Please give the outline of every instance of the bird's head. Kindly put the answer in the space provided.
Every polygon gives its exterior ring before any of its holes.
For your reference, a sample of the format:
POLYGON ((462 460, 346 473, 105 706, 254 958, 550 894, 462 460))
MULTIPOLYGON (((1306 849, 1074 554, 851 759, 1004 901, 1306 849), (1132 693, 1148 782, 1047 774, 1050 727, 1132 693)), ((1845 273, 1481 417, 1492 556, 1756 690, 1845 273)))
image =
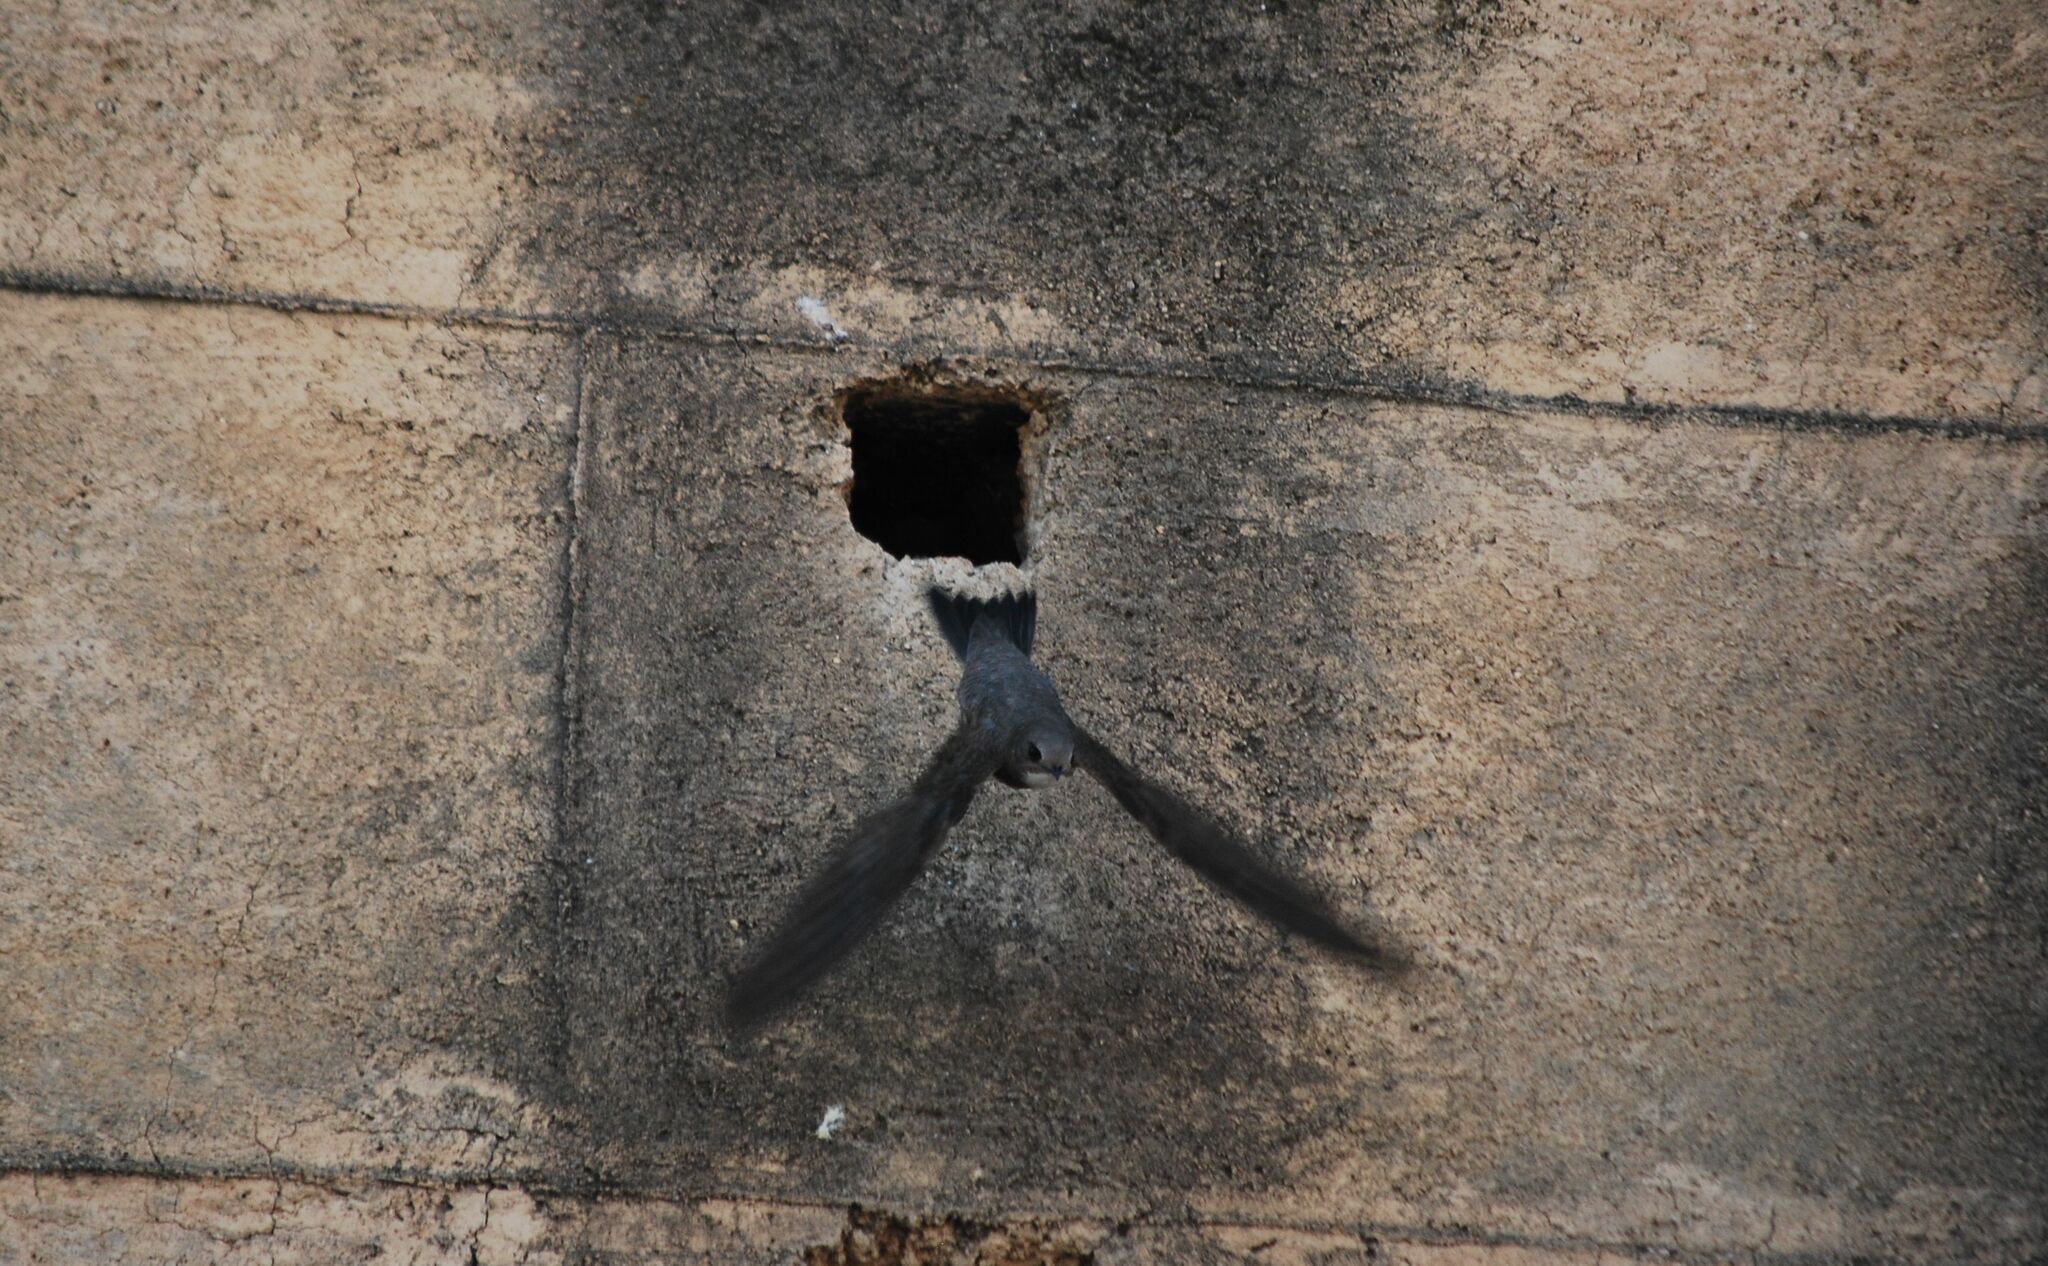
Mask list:
POLYGON ((1072 769, 1074 758, 1074 744, 1072 735, 1056 728, 1038 727, 1026 732, 1020 741, 1020 747, 1015 757, 1015 768, 1020 779, 1026 786, 1035 788, 1050 785, 1072 769))

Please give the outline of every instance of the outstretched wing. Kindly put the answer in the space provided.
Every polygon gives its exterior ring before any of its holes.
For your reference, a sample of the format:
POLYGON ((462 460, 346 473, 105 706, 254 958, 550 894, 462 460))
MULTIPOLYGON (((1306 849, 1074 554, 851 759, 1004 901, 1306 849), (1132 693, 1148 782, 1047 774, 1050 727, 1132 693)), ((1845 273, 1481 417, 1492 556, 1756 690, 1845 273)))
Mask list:
POLYGON ((835 965, 870 931, 908 888, 950 828, 963 816, 979 787, 999 764, 999 755, 964 723, 941 746, 908 795, 863 818, 841 843, 824 871, 807 885, 774 934, 732 981, 725 1004, 728 1020, 737 1027, 752 1027, 795 999, 835 965))
POLYGON ((1076 761, 1167 849, 1211 884, 1282 929, 1301 934, 1331 949, 1353 955, 1381 967, 1392 968, 1402 964, 1399 954, 1365 939, 1340 924, 1321 901, 1292 880, 1271 869, 1220 825, 1164 788, 1143 777, 1087 733, 1077 730, 1076 761))

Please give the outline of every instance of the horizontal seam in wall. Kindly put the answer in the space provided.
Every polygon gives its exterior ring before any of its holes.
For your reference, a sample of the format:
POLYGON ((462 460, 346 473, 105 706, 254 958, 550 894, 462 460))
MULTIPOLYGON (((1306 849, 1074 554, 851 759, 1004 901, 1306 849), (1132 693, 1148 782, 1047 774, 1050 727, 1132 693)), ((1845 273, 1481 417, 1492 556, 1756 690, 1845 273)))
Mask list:
POLYGON ((510 1170, 486 1174, 478 1171, 416 1172, 388 1169, 354 1172, 280 1164, 255 1169, 172 1162, 151 1167, 75 1157, 37 1165, 0 1160, 0 1178, 137 1180, 155 1182, 271 1183, 320 1188, 346 1198, 378 1186, 450 1193, 516 1191, 536 1197, 591 1204, 634 1203, 680 1207, 708 1203, 728 1203, 794 1210, 844 1212, 852 1206, 902 1217, 961 1215, 977 1221, 1107 1223, 1134 1230, 1209 1230, 1352 1236, 1356 1239, 1427 1246, 1565 1252, 1699 1266, 1742 1259, 1754 1266, 1828 1266, 1872 1260, 1862 1253, 1785 1252, 1752 1246, 1697 1249, 1658 1244, 1376 1223, 1212 1217, 1133 1216, 1023 1208, 1015 1210, 925 1210, 875 1198, 833 1200, 715 1191, 651 1191, 630 1186, 595 1183, 586 1188, 551 1181, 534 1171, 510 1170))
MULTIPOLYGON (((2048 442, 2048 424, 2026 425, 1997 417, 1878 414, 1743 404, 1589 400, 1575 395, 1544 395, 1368 375, 1233 372, 1227 368, 1188 363, 1140 363, 1061 356, 1035 357, 992 349, 913 345, 908 358, 920 361, 979 358, 1080 375, 1134 380, 1198 383, 1251 390, 1324 394, 1392 403, 1486 411, 1514 417, 1550 413, 1641 425, 1687 422, 1750 430, 1868 435, 1915 434, 1953 438, 2048 442)), ((700 344, 830 356, 845 351, 886 355, 902 350, 891 344, 790 338, 746 329, 705 329, 629 315, 569 312, 531 313, 484 307, 431 308, 421 305, 171 283, 97 279, 0 269, 0 290, 28 294, 252 307, 287 313, 350 316, 579 335, 603 332, 700 344)))

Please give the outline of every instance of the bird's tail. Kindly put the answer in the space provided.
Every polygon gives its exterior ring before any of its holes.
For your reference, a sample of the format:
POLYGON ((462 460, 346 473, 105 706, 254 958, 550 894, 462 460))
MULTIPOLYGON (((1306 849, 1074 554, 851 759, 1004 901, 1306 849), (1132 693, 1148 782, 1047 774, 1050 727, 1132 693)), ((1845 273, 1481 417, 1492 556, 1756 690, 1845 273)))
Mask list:
POLYGON ((982 600, 949 593, 936 585, 927 589, 928 601, 939 630, 958 658, 965 659, 969 637, 977 621, 985 614, 994 619, 1009 638, 1026 656, 1030 655, 1035 634, 1036 614, 1035 594, 1029 591, 982 600))

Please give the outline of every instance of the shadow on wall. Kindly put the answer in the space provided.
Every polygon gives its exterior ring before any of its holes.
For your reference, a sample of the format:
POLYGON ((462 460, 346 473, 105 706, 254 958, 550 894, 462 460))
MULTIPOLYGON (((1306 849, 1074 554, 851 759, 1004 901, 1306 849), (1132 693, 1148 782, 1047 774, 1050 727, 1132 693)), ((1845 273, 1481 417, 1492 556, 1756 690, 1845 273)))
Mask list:
POLYGON ((754 286, 816 285, 1053 305, 1055 322, 1106 344, 1350 368, 1372 332, 1332 327, 1337 279, 1377 288, 1424 261, 1445 226, 1426 189, 1444 187, 1451 156, 1417 150, 1397 80, 1445 36, 1451 10, 1306 5, 1085 7, 1040 3, 964 9, 928 2, 886 11, 835 5, 790 8, 727 0, 707 6, 552 4, 544 16, 579 95, 551 129, 511 143, 533 178, 532 223, 510 234, 517 249, 585 306, 625 313, 644 301, 633 288, 675 266, 685 290, 703 285, 694 261, 717 261, 721 305, 754 286))
MULTIPOLYGON (((503 1030, 556 1036, 548 1052, 502 1037, 496 1062, 554 1110, 568 1135, 560 1149, 608 1184, 850 1198, 898 1193, 906 1163, 937 1167, 928 1195, 969 1204, 983 1191, 1060 1201, 1080 1183, 1173 1201, 1210 1182, 1250 1191, 1282 1182, 1303 1141, 1372 1119, 1355 1072, 1331 1066, 1329 1051, 1373 1042, 1318 1007, 1302 950, 1237 917, 1092 787, 1037 798, 992 786, 901 906, 818 995, 754 1042, 736 1046, 715 1021, 725 976, 849 823, 901 789, 950 720, 956 668, 914 602, 907 644, 871 545, 854 531, 831 462, 796 460, 793 450, 840 443, 836 423, 778 405, 746 376, 698 375, 655 343, 593 353, 590 371, 617 389, 591 410, 583 508, 574 684, 577 739, 555 890, 533 894, 514 936, 547 946, 549 989, 503 1030), (806 1148, 824 1093, 848 1106, 850 1147, 806 1148)), ((1287 588, 1250 604, 1228 587, 1180 597, 1177 609, 1220 642, 1252 649, 1232 663, 1202 663, 1203 680, 1230 699, 1304 698, 1358 693, 1357 664, 1292 637, 1357 583, 1356 549, 1335 538, 1304 546, 1232 534, 1214 541, 1227 575, 1289 577, 1287 588)), ((1120 621, 1122 600, 1057 608, 1043 627, 1076 711, 1113 720, 1175 667, 1158 629, 1120 621)), ((1062 562, 1078 583, 1174 572, 1181 536, 1087 541, 1062 562)), ((1270 456, 1231 477, 1295 479, 1270 456)), ((1002 404, 967 421, 1015 431, 1002 404)), ((1333 719, 1321 740, 1343 748, 1360 740, 1333 719)), ((817 380, 783 399, 818 399, 832 388, 817 380)), ((1302 779, 1340 762, 1306 760, 1302 779)))

